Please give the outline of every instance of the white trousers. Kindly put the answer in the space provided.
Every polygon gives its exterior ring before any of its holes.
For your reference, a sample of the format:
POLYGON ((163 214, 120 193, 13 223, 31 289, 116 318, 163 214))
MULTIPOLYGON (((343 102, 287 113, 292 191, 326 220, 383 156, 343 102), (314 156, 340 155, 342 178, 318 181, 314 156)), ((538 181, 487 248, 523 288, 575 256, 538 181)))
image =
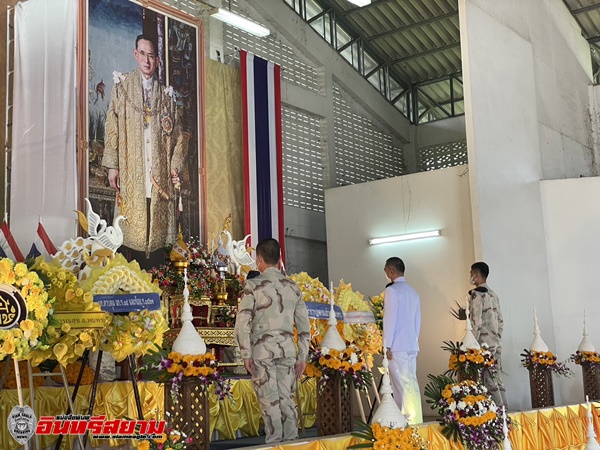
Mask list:
POLYGON ((392 358, 389 362, 390 377, 393 391, 394 398, 401 411, 407 418, 410 425, 418 424, 423 422, 421 399, 421 395, 416 374, 416 364, 417 352, 392 352, 392 358))

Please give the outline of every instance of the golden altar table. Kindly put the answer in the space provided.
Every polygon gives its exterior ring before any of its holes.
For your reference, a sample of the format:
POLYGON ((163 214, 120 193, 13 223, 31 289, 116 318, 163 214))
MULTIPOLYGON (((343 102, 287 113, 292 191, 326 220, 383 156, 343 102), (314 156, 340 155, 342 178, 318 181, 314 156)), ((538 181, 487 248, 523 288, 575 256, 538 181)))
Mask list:
MULTIPOLYGON (((586 435, 587 427, 587 410, 585 404, 542 409, 508 414, 511 418, 519 424, 510 431, 510 438, 513 450, 584 450, 587 439, 586 435)), ((326 437, 314 440, 304 440, 272 447, 260 446, 261 450, 273 449, 280 450, 341 450, 360 441, 347 434, 330 437, 326 437)), ((432 422, 416 426, 421 436, 430 443, 430 450, 464 450, 463 444, 452 442, 445 438, 441 432, 441 426, 437 423, 432 422)), ((600 438, 600 418, 596 408, 600 407, 600 403, 594 403, 593 420, 596 433, 600 438)))
MULTIPOLYGON (((250 380, 246 379, 233 379, 231 392, 234 398, 219 402, 211 390, 210 399, 210 433, 217 431, 222 439, 235 439, 238 431, 249 436, 257 436, 262 421, 259 405, 250 380)), ((131 382, 99 383, 93 415, 106 415, 107 420, 126 417, 137 418, 137 411, 131 382)), ((36 390, 37 417, 66 414, 68 406, 64 387, 41 387, 36 390)), ((142 407, 146 419, 164 419, 164 385, 152 382, 138 382, 142 407)), ((20 447, 9 434, 7 428, 8 415, 14 406, 18 404, 17 390, 2 389, 0 393, 0 450, 16 450, 20 447)), ((309 379, 305 382, 299 383, 300 400, 304 417, 305 428, 313 426, 316 419, 316 386, 315 379, 309 379)), ((80 387, 75 403, 75 414, 88 414, 91 385, 80 387)), ((43 436, 41 440, 42 447, 46 448, 56 441, 57 436, 43 436)), ((69 436, 63 443, 61 449, 69 450, 73 447, 74 439, 69 436)), ((126 441, 120 440, 110 440, 111 447, 121 445, 126 441)), ((29 402, 29 389, 23 390, 25 404, 29 402)), ((97 446, 108 441, 92 441, 92 445, 97 446)))

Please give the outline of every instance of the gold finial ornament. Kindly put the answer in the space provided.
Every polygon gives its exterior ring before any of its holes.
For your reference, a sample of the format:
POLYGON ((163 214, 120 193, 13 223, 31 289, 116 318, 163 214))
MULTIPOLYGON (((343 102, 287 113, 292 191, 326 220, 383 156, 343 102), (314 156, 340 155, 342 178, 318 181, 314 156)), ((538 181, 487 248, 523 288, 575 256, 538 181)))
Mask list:
POLYGON ((179 229, 177 241, 174 243, 169 256, 173 266, 179 273, 183 273, 184 269, 185 269, 189 266, 190 256, 190 252, 189 248, 185 242, 182 235, 181 226, 179 226, 179 229))

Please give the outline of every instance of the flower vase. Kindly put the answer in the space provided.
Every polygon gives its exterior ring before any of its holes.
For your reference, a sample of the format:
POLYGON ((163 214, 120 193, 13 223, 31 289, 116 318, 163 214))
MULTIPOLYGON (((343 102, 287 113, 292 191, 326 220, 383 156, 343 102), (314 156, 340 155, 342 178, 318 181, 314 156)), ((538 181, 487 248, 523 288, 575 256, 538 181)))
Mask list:
POLYGON ((347 433, 351 432, 353 419, 352 412, 352 400, 350 394, 350 386, 342 381, 341 377, 327 378, 329 379, 318 378, 317 411, 317 422, 318 436, 326 436, 347 433))
POLYGON ((596 364, 592 365, 588 364, 582 364, 583 383, 584 391, 584 396, 588 396, 590 401, 600 401, 600 365, 596 364))
POLYGON ((165 383, 165 393, 164 397, 165 411, 170 414, 169 425, 175 429, 183 432, 193 440, 192 444, 187 444, 186 449, 195 450, 210 450, 210 408, 208 391, 198 377, 183 377, 176 400, 178 401, 174 402, 170 394, 170 383, 165 383))
POLYGON ((541 408, 555 405, 553 387, 552 371, 547 369, 541 369, 534 366, 529 369, 530 385, 532 408, 541 408))

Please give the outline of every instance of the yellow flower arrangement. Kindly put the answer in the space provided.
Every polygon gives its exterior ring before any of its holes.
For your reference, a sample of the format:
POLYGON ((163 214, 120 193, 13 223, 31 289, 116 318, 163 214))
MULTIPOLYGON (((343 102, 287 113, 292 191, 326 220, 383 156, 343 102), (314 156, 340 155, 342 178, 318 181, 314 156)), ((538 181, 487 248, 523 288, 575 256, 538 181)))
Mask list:
POLYGON ((600 364, 600 353, 593 351, 594 352, 588 351, 580 351, 578 350, 575 354, 571 355, 570 360, 574 362, 575 364, 584 366, 588 366, 594 368, 598 364, 600 364))
POLYGON ((208 353, 199 355, 183 355, 177 352, 169 351, 169 349, 161 349, 157 351, 151 351, 143 357, 144 364, 139 370, 146 374, 150 380, 158 382, 167 383, 171 384, 170 392, 174 403, 178 402, 178 394, 180 385, 184 377, 196 377, 202 382, 201 386, 206 390, 212 384, 214 384, 214 393, 221 399, 230 396, 231 388, 230 382, 222 377, 217 369, 218 365, 216 358, 212 353, 208 353))
POLYGON ((48 325, 57 324, 52 317, 53 311, 54 298, 49 296, 42 281, 37 273, 29 270, 25 264, 21 263, 16 264, 8 258, 2 258, 0 262, 0 285, 9 285, 22 296, 27 308, 27 317, 13 328, 0 330, 0 361, 8 355, 17 360, 29 359, 31 351, 38 349, 47 349, 49 337, 47 331, 48 325))
MULTIPOLYGON (((367 354, 379 353, 382 346, 382 335, 376 324, 349 324, 338 322, 338 330, 344 340, 354 344, 367 354)), ((307 273, 303 272, 289 277, 296 282, 302 293, 303 301, 310 302, 329 303, 331 296, 330 291, 322 284, 318 278, 311 278, 307 273)), ((351 284, 347 284, 341 279, 339 286, 334 289, 334 302, 341 308, 344 313, 351 311, 371 311, 371 307, 360 292, 353 291, 351 284)), ((312 340, 318 347, 329 327, 326 319, 310 319, 312 340)))
MULTIPOLYGON (((116 361, 121 361, 131 354, 141 356, 153 349, 159 349, 162 345, 164 332, 169 328, 165 319, 166 311, 164 307, 160 310, 131 312, 127 315, 116 315, 108 314, 109 322, 100 339, 100 349, 110 353, 116 361)), ((92 271, 88 279, 81 283, 81 287, 93 294, 142 293, 152 292, 161 293, 160 288, 152 282, 151 275, 140 269, 139 264, 134 261, 128 263, 122 255, 118 254, 105 268, 97 268, 92 271)))
MULTIPOLYGON (((82 362, 68 363, 65 370, 67 381, 69 385, 75 385, 82 365, 82 362)), ((95 376, 94 372, 90 367, 86 365, 84 369, 80 385, 91 385, 93 382, 95 376)), ((62 376, 52 377, 52 380, 58 383, 62 384, 63 382, 62 376)), ((52 372, 59 373, 60 369, 60 365, 58 363, 52 372)))
MULTIPOLYGON (((76 275, 67 269, 63 268, 58 261, 46 262, 43 257, 38 257, 32 268, 48 280, 48 292, 51 297, 55 298, 54 307, 55 312, 101 312, 99 304, 93 301, 93 295, 88 290, 84 290, 80 285, 76 275)), ((33 351, 30 356, 33 366, 37 365, 47 359, 55 359, 63 366, 73 363, 82 356, 85 350, 97 348, 100 340, 102 329, 80 329, 72 328, 67 324, 57 323, 47 327, 48 345, 33 351)), ((109 319, 106 314, 106 325, 109 319)))
POLYGON ((383 426, 377 422, 370 426, 367 423, 359 422, 359 431, 352 433, 352 435, 359 438, 367 441, 367 443, 361 443, 348 447, 349 449, 370 448, 378 450, 398 449, 405 450, 425 450, 429 448, 429 444, 419 435, 416 428, 408 426, 404 428, 391 428, 383 426))
MULTIPOLYGON (((3 371, 5 367, 4 364, 9 364, 3 388, 8 389, 16 389, 17 385, 16 380, 16 376, 13 361, 5 360, 0 363, 0 371, 3 371)), ((20 382, 22 389, 29 389, 29 380, 26 361, 19 361, 20 382)), ((38 387, 44 384, 43 378, 39 377, 33 377, 33 381, 34 387, 38 387)), ((34 367, 32 373, 40 373, 41 371, 39 367, 34 367)))
POLYGON ((333 349, 323 348, 315 346, 313 341, 309 349, 308 362, 304 373, 308 376, 318 377, 324 380, 335 377, 341 377, 344 383, 351 381, 357 389, 365 389, 372 379, 372 375, 368 367, 367 361, 364 357, 362 351, 354 345, 349 345, 344 351, 340 351, 333 349))

